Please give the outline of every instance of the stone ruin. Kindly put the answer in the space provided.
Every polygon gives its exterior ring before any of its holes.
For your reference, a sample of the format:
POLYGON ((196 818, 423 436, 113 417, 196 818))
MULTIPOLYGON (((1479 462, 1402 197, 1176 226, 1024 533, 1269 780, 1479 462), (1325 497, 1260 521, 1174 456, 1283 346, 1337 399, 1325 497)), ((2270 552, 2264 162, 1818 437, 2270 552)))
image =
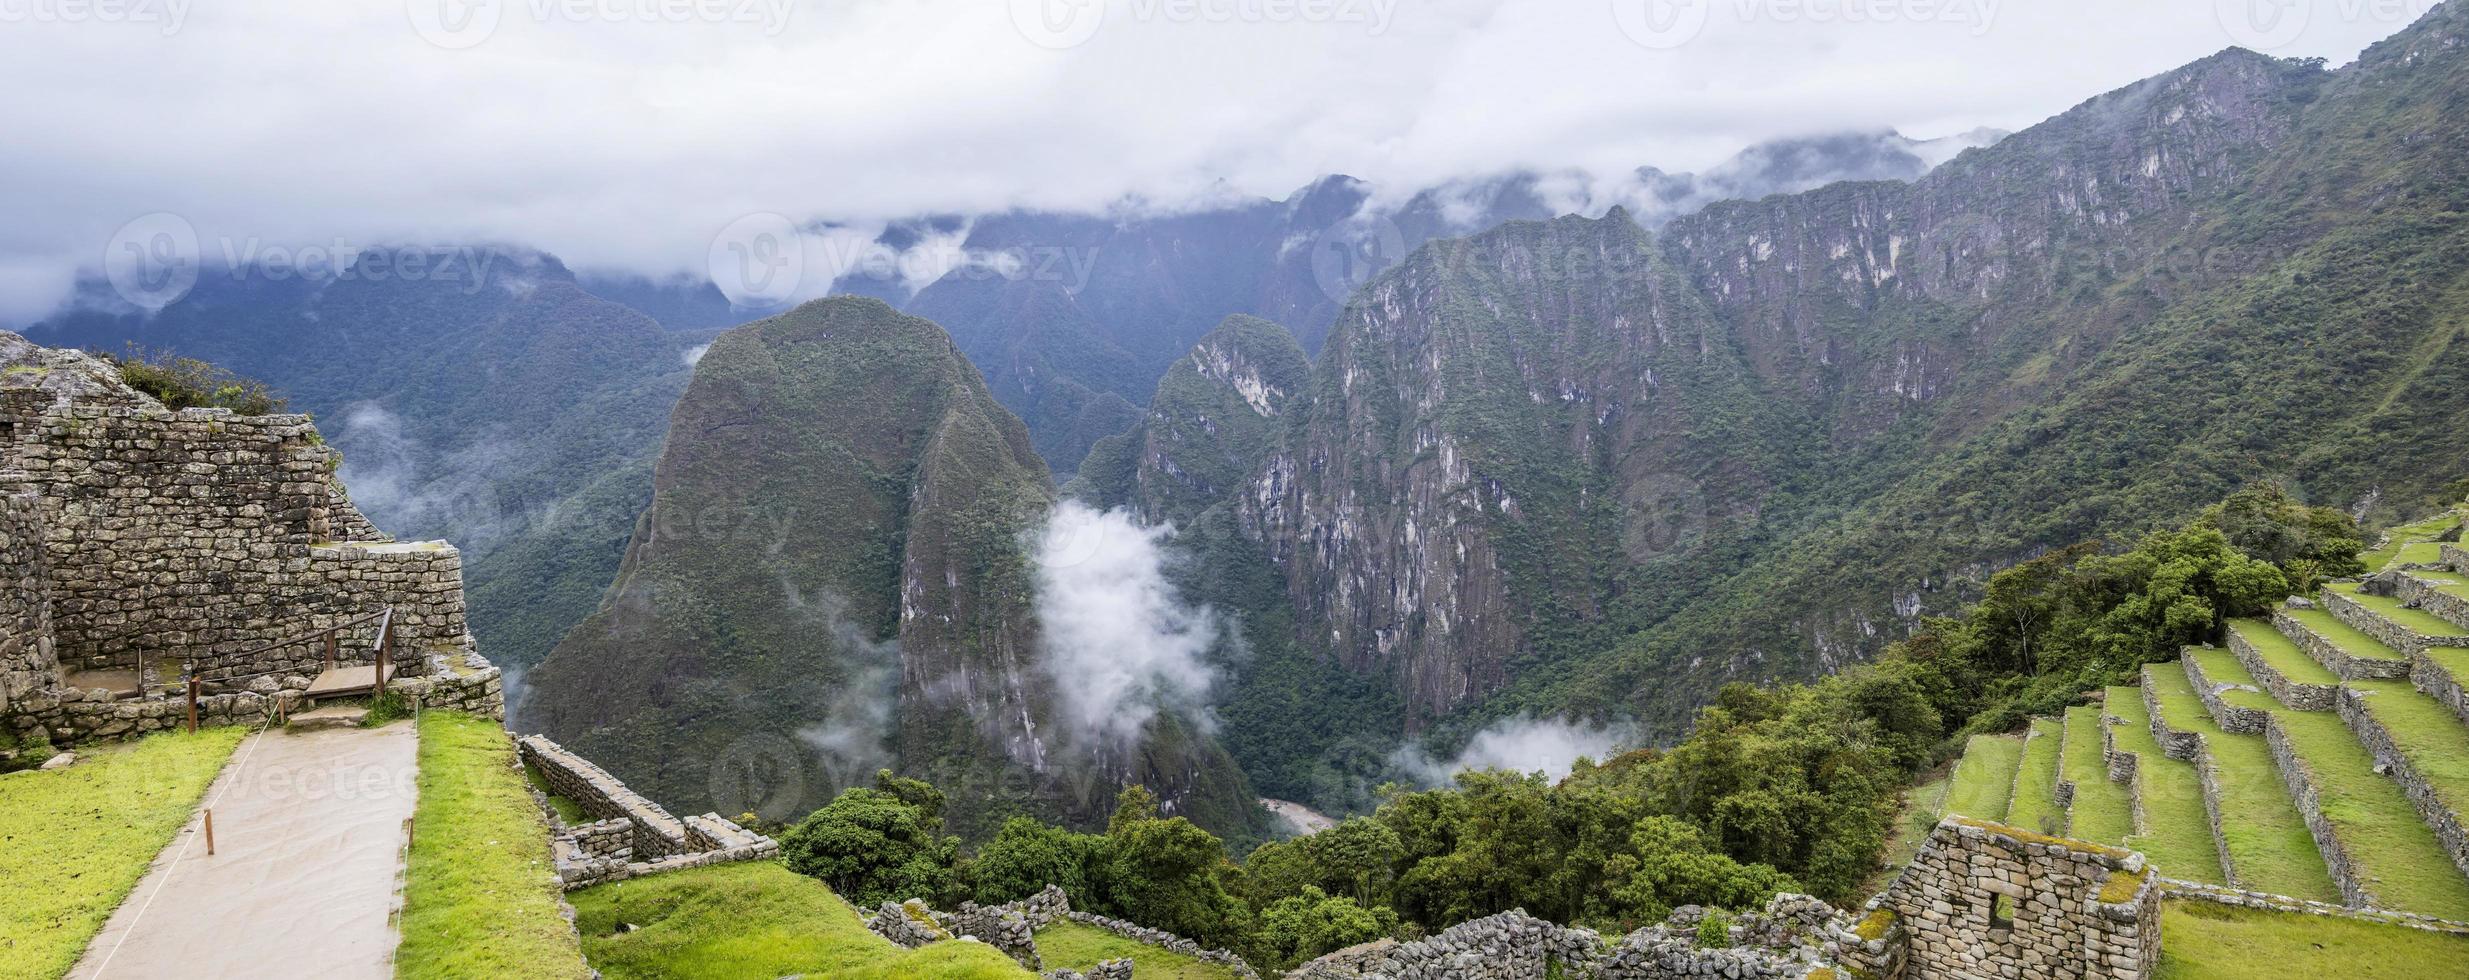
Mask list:
MULTIPOLYGON (((1072 910, 1064 889, 1050 884, 1036 894, 1015 902, 987 907, 964 901, 955 913, 936 912, 919 899, 885 903, 865 918, 869 930, 903 948, 915 948, 939 941, 962 940, 988 943, 1034 972, 1044 968, 1034 941, 1034 933, 1061 918, 1225 968, 1241 980, 1261 980, 1247 961, 1226 950, 1208 950, 1187 939, 1117 919, 1072 910)), ((1104 961, 1084 973, 1063 969, 1043 972, 1043 980, 1130 980, 1134 966, 1131 960, 1104 961)))
POLYGON ((1875 937, 1879 952, 1901 962, 1871 961, 1864 966, 1882 978, 1969 980, 2142 980, 2155 972, 2160 952, 2161 881, 2138 853, 1952 816, 1939 823, 1908 867, 1871 903, 1863 934, 1875 937))
POLYGON ((396 543, 359 513, 334 475, 340 460, 304 414, 240 415, 224 409, 170 409, 127 384, 109 362, 76 351, 48 349, 0 330, 0 628, 0 734, 20 746, 116 739, 186 725, 188 675, 201 679, 200 724, 256 724, 288 711, 330 657, 336 666, 367 665, 377 658, 375 614, 388 609, 395 672, 422 681, 402 691, 423 706, 458 708, 503 717, 499 673, 480 658, 466 629, 460 554, 444 542, 396 543), (318 634, 353 624, 330 651, 318 634))
POLYGON ((713 813, 677 818, 653 801, 634 792, 604 770, 543 736, 529 735, 516 741, 519 758, 549 790, 533 792, 551 827, 553 864, 564 890, 571 891, 603 883, 704 865, 778 857, 778 842, 713 813), (549 792, 570 801, 592 821, 579 824, 568 823, 548 799, 549 792))
POLYGON ((1614 942, 1589 929, 1557 925, 1514 910, 1463 923, 1413 943, 1382 940, 1331 953, 1287 973, 1288 980, 1534 980, 1555 976, 1578 980, 1660 980, 1686 978, 1830 980, 1869 975, 1847 967, 1880 958, 1866 955, 1852 921, 1828 904, 1811 896, 1784 893, 1773 897, 1763 911, 1744 913, 1728 925, 1729 946, 1710 948, 1699 944, 1699 929, 1709 912, 1693 905, 1677 909, 1661 924, 1638 929, 1614 942))

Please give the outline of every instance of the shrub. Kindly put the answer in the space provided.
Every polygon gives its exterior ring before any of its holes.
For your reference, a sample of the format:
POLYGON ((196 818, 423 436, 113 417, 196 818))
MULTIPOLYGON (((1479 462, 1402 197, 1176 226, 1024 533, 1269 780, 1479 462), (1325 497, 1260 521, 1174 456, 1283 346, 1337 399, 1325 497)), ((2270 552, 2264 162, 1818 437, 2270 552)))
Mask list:
POLYGON ((149 351, 133 345, 120 355, 104 354, 128 385, 153 397, 171 409, 198 407, 224 408, 243 415, 263 415, 283 412, 288 404, 263 382, 244 378, 202 360, 149 351))

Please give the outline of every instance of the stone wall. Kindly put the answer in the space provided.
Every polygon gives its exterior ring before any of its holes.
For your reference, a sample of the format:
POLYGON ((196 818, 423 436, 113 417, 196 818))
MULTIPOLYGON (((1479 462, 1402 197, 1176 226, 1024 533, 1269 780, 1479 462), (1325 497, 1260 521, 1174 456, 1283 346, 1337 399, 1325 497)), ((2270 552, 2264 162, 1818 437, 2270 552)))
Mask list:
POLYGON ((2465 723, 2469 723, 2469 690, 2465 690, 2454 675, 2424 652, 2411 655, 2411 680, 2414 686, 2437 700, 2465 723))
POLYGON ((323 649, 276 651, 268 663, 230 661, 234 653, 397 606, 398 650, 465 641, 459 557, 449 546, 389 544, 350 503, 331 475, 339 459, 304 415, 241 416, 221 409, 166 410, 149 402, 62 403, 27 397, 22 389, 0 403, 9 435, 0 457, 10 471, 5 491, 35 494, 42 517, 57 658, 66 669, 120 668, 162 657, 196 659, 210 679, 271 670, 307 670, 323 658, 323 649), (357 536, 374 537, 353 548, 334 545, 357 536))
POLYGON ((2339 714, 2364 747, 2372 753, 2378 769, 2385 771, 2399 784, 2421 818, 2441 843, 2457 867, 2469 876, 2469 828, 2464 827, 2463 817, 2439 794, 2424 772, 2402 753, 2390 733, 2367 708, 2366 699, 2381 695, 2343 687, 2338 708, 2339 714))
POLYGON ((2182 657, 2180 661, 2198 696, 2217 725, 2225 731, 2234 734, 2260 734, 2269 722, 2268 711, 2235 706, 2222 697, 2220 692, 2234 687, 2251 690, 2241 685, 2215 684, 2204 674, 2199 659, 2191 655, 2182 657))
POLYGON ((2225 881, 2235 886, 2239 880, 2222 825, 2222 796, 2218 771, 2210 754, 2208 741, 2202 733, 2193 731, 2177 731, 2169 727, 2157 694, 2158 688, 2152 681, 2152 671, 2163 669, 2160 665, 2148 664, 2142 668, 2143 676, 2140 688, 2151 729, 2165 756, 2190 762, 2196 771, 2212 839, 2225 881))
MULTIPOLYGON (((714 813, 675 818, 658 804, 634 792, 603 769, 542 736, 530 735, 517 740, 518 755, 554 794, 568 799, 595 821, 580 828, 564 826, 544 799, 541 803, 559 829, 553 841, 553 855, 558 875, 568 891, 610 881, 720 863, 777 857, 778 843, 714 813), (614 832, 604 824, 622 820, 628 832, 623 861, 614 859, 618 849, 604 839, 614 832)), ((494 696, 497 684, 492 676, 487 687, 494 696)))
MULTIPOLYGON (((2314 711, 2331 710, 2339 688, 2335 685, 2301 683, 2279 672, 2240 632, 2231 629, 2228 633, 2228 648, 2253 677, 2280 703, 2295 710, 2314 711)), ((2285 611, 2278 611, 2274 625, 2289 634, 2294 623, 2285 611)), ((2300 642, 2300 650, 2322 663, 2310 643, 2300 642)), ((2330 668, 2338 676, 2351 676, 2334 667, 2330 668)), ((2305 636, 2304 630, 2295 630, 2296 635, 2305 636)))
POLYGON ((2469 923, 2413 913, 2373 908, 2355 908, 2212 884, 2163 878, 2162 885, 2167 895, 2174 899, 2190 899, 2231 906, 2290 913, 2352 919, 2469 937, 2469 923))
POLYGON ((2426 637, 2430 646, 2459 646, 2463 637, 2469 637, 2469 626, 2458 625, 2469 622, 2469 599, 2436 588, 2437 582, 2407 574, 2395 574, 2388 576, 2394 588, 2394 597, 2410 607, 2422 610, 2455 625, 2449 634, 2426 637))
POLYGON ((1937 826, 1914 859, 1875 903, 1900 921, 1907 937, 1905 975, 1916 980, 1943 978, 2111 978, 2125 980, 2150 976, 2158 962, 2160 899, 2158 881, 2139 854, 1951 816, 1937 826))
POLYGON ((1573 980, 1769 980, 1844 976, 1836 967, 1855 967, 1876 980, 1895 980, 1903 964, 1903 936, 1889 913, 1876 915, 1872 926, 1856 925, 1826 903, 1805 895, 1776 895, 1762 911, 1742 914, 1729 928, 1730 947, 1701 948, 1696 935, 1707 911, 1693 906, 1678 908, 1666 922, 1634 931, 1612 944, 1591 930, 1560 926, 1515 910, 1466 922, 1416 942, 1379 941, 1329 954, 1286 974, 1289 980, 1536 980, 1555 975, 1573 980))
POLYGON ((2322 810, 2322 799, 2311 771, 2296 752, 2284 730, 2276 724, 2268 724, 2264 733, 2278 772, 2316 843, 2330 874, 2348 904, 2355 906, 2374 906, 2380 904, 2354 869, 2343 845, 2322 810))
POLYGON ((0 716, 9 713, 14 702, 33 692, 58 686, 62 679, 54 648, 46 559, 39 503, 31 494, 0 495, 0 716))
POLYGON ((2469 574, 2469 551, 2458 545, 2446 544, 2439 550, 2444 563, 2451 571, 2462 574, 2469 574))
MULTIPOLYGON (((2469 645, 2469 628, 2448 630, 2441 634, 2421 633, 2379 616, 2353 598, 2336 590, 2326 589, 2320 593, 2324 607, 2340 620, 2404 655, 2419 652, 2433 647, 2469 645)), ((2409 668, 2404 661, 2361 662, 2369 666, 2379 663, 2386 665, 2385 672, 2366 676, 2393 677, 2404 676, 2409 668)), ((2367 587, 2377 587, 2370 580, 2367 587)))
MULTIPOLYGON (((2406 665, 2384 660, 2356 658, 2329 638, 2314 633, 2288 613, 2288 609, 2324 608, 2334 612, 2335 618, 2347 622, 2349 618, 2326 606, 2318 606, 2315 601, 2304 597, 2292 597, 2286 601, 2286 607, 2275 611, 2273 625, 2289 638, 2307 655, 2340 677, 2350 679, 2395 677, 2406 672, 2406 665)), ((2353 610, 2351 615, 2369 616, 2350 599, 2341 599, 2353 610)), ((2327 590, 2321 594, 2329 598, 2332 594, 2327 590)), ((2328 710, 2328 706, 2306 710, 2328 710)))
POLYGON ((448 652, 432 651, 425 656, 425 670, 414 670, 413 657, 407 656, 401 662, 403 675, 389 682, 388 687, 424 709, 454 710, 488 717, 502 721, 504 717, 502 671, 471 649, 448 652))

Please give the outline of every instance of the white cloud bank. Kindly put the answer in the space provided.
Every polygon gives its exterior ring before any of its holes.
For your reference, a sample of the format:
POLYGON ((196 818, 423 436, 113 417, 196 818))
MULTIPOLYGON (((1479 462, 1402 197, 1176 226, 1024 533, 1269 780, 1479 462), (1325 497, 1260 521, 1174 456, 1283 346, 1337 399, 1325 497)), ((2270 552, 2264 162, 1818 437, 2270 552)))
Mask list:
POLYGON ((2230 23, 2249 5, 2135 0, 1577 0, 1570 2, 1335 0, 1325 4, 1232 0, 855 0, 749 3, 391 0, 302 4, 85 4, 34 0, 0 7, 0 125, 12 138, 0 161, 0 320, 38 315, 62 297, 77 269, 95 269, 121 226, 156 211, 184 217, 209 255, 244 244, 516 242, 547 249, 578 267, 703 274, 714 238, 749 213, 863 227, 917 214, 985 213, 1013 206, 1090 210, 1132 198, 1171 208, 1232 194, 1279 196, 1326 172, 1411 188, 1514 168, 1699 170, 1756 141, 1807 133, 1892 128, 1927 138, 1985 126, 2020 129, 2092 95, 2240 43, 2342 61, 2426 8, 2426 1, 2307 0, 2264 27, 2230 23))
POLYGON ((1561 718, 1537 718, 1521 715, 1493 723, 1475 735, 1455 758, 1444 761, 1433 758, 1419 745, 1409 743, 1392 756, 1393 764, 1427 786, 1447 785, 1456 773, 1472 770, 1503 769, 1522 773, 1541 772, 1554 781, 1567 777, 1580 757, 1602 762, 1635 742, 1635 732, 1622 726, 1584 724, 1561 718))
POLYGON ((1165 576, 1166 547, 1172 528, 1145 526, 1124 510, 1100 511, 1068 499, 1053 512, 1033 551, 1038 565, 1037 607, 1047 668, 1053 680, 1061 713, 1083 745, 1106 748, 1127 745, 1161 711, 1172 711, 1206 730, 1212 726, 1204 705, 1219 674, 1206 657, 1221 635, 1218 618, 1209 607, 1188 605, 1165 576))

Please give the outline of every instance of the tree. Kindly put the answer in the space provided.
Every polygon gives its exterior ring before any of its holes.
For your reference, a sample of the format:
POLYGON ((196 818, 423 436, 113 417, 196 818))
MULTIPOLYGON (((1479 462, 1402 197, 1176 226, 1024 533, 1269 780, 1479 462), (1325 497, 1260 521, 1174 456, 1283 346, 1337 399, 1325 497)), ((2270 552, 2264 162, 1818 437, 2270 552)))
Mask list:
POLYGON ((1238 942, 1248 926, 1248 911, 1225 887, 1229 871, 1222 841, 1183 817, 1159 818, 1155 796, 1135 785, 1123 791, 1108 829, 1106 856, 1092 889, 1123 917, 1210 945, 1225 946, 1238 942))
POLYGON ((1005 823, 968 866, 968 877, 975 900, 983 904, 998 904, 1017 900, 1039 892, 1049 883, 1060 887, 1077 901, 1088 901, 1089 865, 1105 858, 1108 840, 1102 836, 1080 834, 1027 817, 1015 817, 1005 823))
POLYGON ((1286 970, 1332 951, 1376 939, 1397 930, 1397 913, 1383 905, 1368 908, 1345 896, 1332 897, 1316 887, 1306 885, 1299 893, 1274 902, 1261 912, 1250 946, 1253 956, 1278 970, 1286 970))
POLYGON ((958 891, 959 840, 943 835, 938 802, 933 812, 902 795, 925 785, 911 779, 887 783, 887 773, 878 776, 878 783, 891 788, 851 788, 797 824, 780 841, 784 859, 790 869, 822 880, 843 898, 862 907, 915 898, 947 903, 958 891))

